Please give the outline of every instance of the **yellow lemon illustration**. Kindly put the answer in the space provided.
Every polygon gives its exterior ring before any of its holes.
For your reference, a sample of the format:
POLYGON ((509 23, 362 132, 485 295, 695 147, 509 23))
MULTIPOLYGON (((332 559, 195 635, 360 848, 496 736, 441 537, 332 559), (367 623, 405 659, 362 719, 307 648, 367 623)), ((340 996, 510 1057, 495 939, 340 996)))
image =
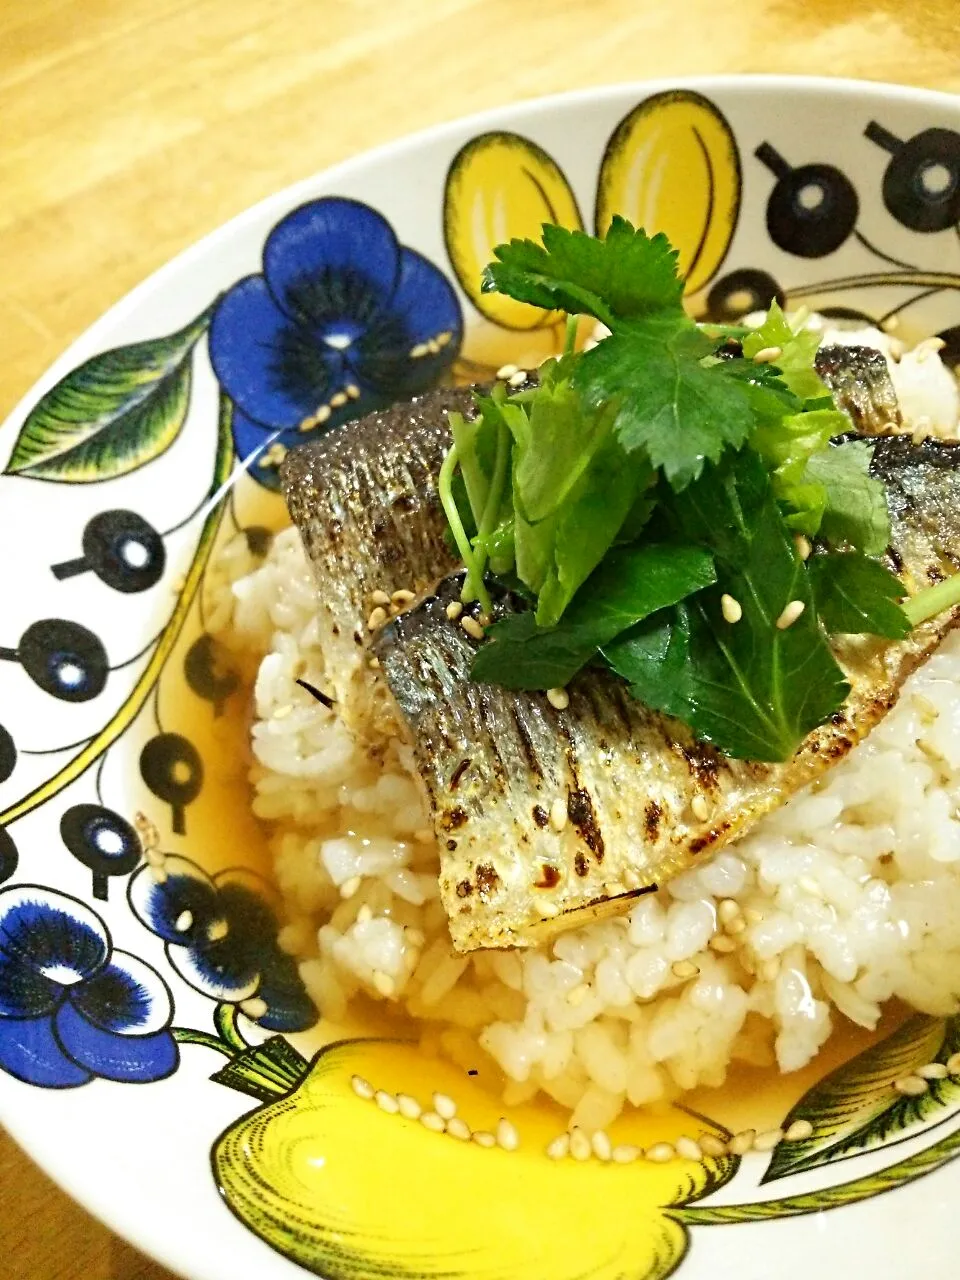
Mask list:
POLYGON ((607 145, 601 167, 596 200, 596 233, 605 234, 615 213, 621 215, 650 233, 664 232, 678 252, 687 295, 698 292, 715 274, 725 258, 737 224, 741 199, 741 164, 733 131, 719 110, 701 95, 684 89, 657 94, 637 106, 618 126, 607 145))
POLYGON ((214 1173, 230 1210, 279 1252, 327 1280, 398 1280, 402 1277, 525 1280, 661 1280, 673 1271, 687 1248, 685 1228, 668 1213, 671 1206, 687 1205, 726 1181, 735 1171, 737 1159, 631 1163, 547 1159, 544 1149, 565 1126, 559 1113, 533 1103, 510 1110, 510 1128, 500 1126, 501 1110, 489 1093, 457 1066, 425 1057, 416 1047, 387 1042, 348 1040, 324 1049, 297 1090, 243 1118, 220 1139, 213 1152, 214 1173), (448 1116, 455 1106, 457 1118, 443 1134, 439 1111, 448 1116), (427 1126, 415 1115, 419 1106, 431 1114, 427 1126))
POLYGON ((557 315, 497 294, 480 293, 481 271, 492 259, 494 246, 513 238, 539 239, 542 223, 549 222, 573 229, 582 229, 582 221, 573 192, 560 168, 541 147, 517 134, 496 132, 480 135, 465 145, 453 160, 447 176, 444 200, 444 231, 448 254, 462 288, 483 316, 502 327, 517 330, 529 330, 556 324, 557 315))

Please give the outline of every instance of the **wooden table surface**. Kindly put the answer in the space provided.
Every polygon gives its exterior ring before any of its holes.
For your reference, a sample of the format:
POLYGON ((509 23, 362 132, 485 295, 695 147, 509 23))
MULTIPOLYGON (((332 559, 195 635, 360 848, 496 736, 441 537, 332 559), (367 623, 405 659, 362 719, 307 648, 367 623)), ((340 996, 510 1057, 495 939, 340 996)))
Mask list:
MULTIPOLYGON (((755 0, 741 7, 710 0, 221 0, 0 0, 0 420, 62 349, 126 291, 186 246, 254 201, 350 154, 430 124, 523 97, 631 78, 725 72, 838 73, 960 91, 960 5, 957 0, 755 0)), ((69 1201, 5 1138, 0 1135, 0 1250, 4 1273, 26 1280, 170 1280, 168 1272, 144 1259, 69 1201)))

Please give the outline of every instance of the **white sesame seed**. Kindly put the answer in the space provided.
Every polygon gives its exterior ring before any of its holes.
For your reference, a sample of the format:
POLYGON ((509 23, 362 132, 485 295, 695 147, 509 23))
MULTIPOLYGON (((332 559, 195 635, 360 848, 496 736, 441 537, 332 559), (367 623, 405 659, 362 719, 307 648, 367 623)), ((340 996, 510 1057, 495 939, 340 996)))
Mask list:
POLYGON ((378 1090, 375 1095, 375 1100, 378 1107, 383 1111, 389 1114, 397 1114, 399 1111, 399 1104, 397 1098, 393 1095, 383 1090, 378 1090))
POLYGON ((430 1131, 441 1133, 446 1129, 445 1120, 435 1112, 429 1111, 421 1114, 419 1118, 420 1123, 430 1131))
POLYGON ((748 923, 753 924, 761 923, 765 918, 763 912, 753 907, 747 906, 743 911, 744 917, 748 923))
POLYGON ((520 1144, 520 1138, 516 1127, 506 1118, 501 1117, 496 1127, 496 1139, 499 1146, 506 1151, 516 1151, 520 1144))
POLYGON ((463 604, 459 601, 451 601, 446 607, 445 611, 447 618, 453 621, 457 620, 461 615, 463 611, 463 604))
POLYGON ((926 440, 930 433, 929 419, 918 421, 912 432, 911 437, 913 445, 920 445, 926 440))
POLYGON ((794 600, 787 604, 776 621, 776 627, 780 630, 784 630, 788 628, 796 622, 805 610, 805 602, 798 600, 794 600))
POLYGON ((726 622, 730 624, 736 624, 742 619, 743 613, 742 606, 735 598, 725 592, 721 597, 721 609, 722 615, 726 622))
POLYGON ((347 395, 343 392, 336 392, 330 399, 330 406, 333 408, 339 408, 347 403, 347 395))
POLYGON ((276 709, 273 713, 273 718, 276 720, 284 719, 290 715, 294 709, 292 704, 288 703, 276 709))
POLYGON ((725 925, 741 917, 742 913, 740 905, 735 899, 726 898, 720 901, 717 908, 717 916, 720 923, 725 925))
POLYGON ((241 1002, 239 1006, 240 1010, 249 1018, 254 1021, 266 1015, 269 1007, 264 999, 260 997, 252 997, 241 1002))
POLYGON ((314 416, 314 420, 317 425, 322 425, 331 417, 332 411, 328 405, 324 405, 318 408, 314 416))
POLYGON ((368 659, 368 667, 372 670, 378 670, 380 667, 380 663, 379 659, 375 654, 368 659))
POLYGON ((508 380, 510 385, 514 387, 522 386, 527 381, 527 375, 525 370, 518 369, 508 380))
POLYGON ((486 1131, 475 1131, 472 1135, 473 1142, 482 1147, 487 1148, 493 1148, 496 1144, 496 1139, 494 1135, 486 1131))
POLYGON ((410 350, 410 357, 413 359, 417 359, 421 358, 429 353, 429 344, 422 342, 414 345, 410 350))
POLYGON ((442 331, 436 335, 435 341, 436 345, 441 349, 450 343, 453 336, 452 331, 442 331))
POLYGON ((207 930, 207 936, 209 941, 214 942, 220 941, 227 936, 229 929, 228 923, 224 918, 211 923, 207 930))
POLYGON ((500 380, 508 381, 519 371, 517 365, 512 363, 507 363, 500 367, 496 373, 496 378, 500 380))
POLYGON ((556 903, 548 900, 540 903, 540 910, 542 918, 554 918, 560 914, 560 906, 556 903))
POLYGON ((571 1156, 577 1161, 588 1161, 592 1153, 592 1147, 589 1139, 582 1129, 576 1126, 570 1132, 569 1148, 571 1156))
POLYGON ((786 1141, 790 1142, 806 1140, 811 1137, 814 1131, 812 1123, 805 1119, 798 1119, 791 1124, 787 1129, 784 1136, 786 1141))
POLYGON ((611 1160, 612 1156, 612 1144, 608 1134, 603 1130, 596 1130, 591 1137, 591 1145, 593 1153, 599 1160, 606 1162, 611 1160))
POLYGON ((552 1160, 559 1160, 565 1158, 569 1152, 570 1142, 570 1135, 565 1132, 559 1135, 548 1144, 545 1150, 545 1154, 552 1160))
POLYGON ((651 1162, 658 1163, 665 1163, 670 1161, 675 1158, 676 1153, 673 1145, 666 1142, 660 1142, 655 1144, 646 1151, 646 1159, 651 1162))
POLYGON ((432 1101, 435 1110, 443 1119, 448 1121, 454 1117, 457 1111, 457 1106, 454 1100, 447 1095, 440 1093, 434 1093, 432 1101))
POLYGON ((730 937, 723 934, 715 934, 709 941, 709 947, 718 954, 729 954, 736 950, 737 943, 730 937))
POLYGON ((702 1148, 700 1143, 686 1135, 682 1135, 676 1140, 675 1147, 678 1157, 684 1159, 698 1161, 702 1159, 703 1153, 702 1148))
POLYGON ((573 1007, 579 1007, 590 993, 590 985, 586 983, 580 983, 572 988, 566 995, 566 1001, 573 1007))
POLYGON ((777 1128, 759 1133, 755 1139, 753 1145, 755 1151, 764 1152, 772 1151, 782 1140, 784 1135, 782 1129, 777 1128))
POLYGON ((460 618, 460 625, 464 632, 472 638, 479 641, 483 639, 485 634, 483 628, 477 620, 471 616, 467 615, 460 618))
POLYGON ((921 1078, 928 1080, 937 1080, 944 1079, 948 1074, 946 1066, 942 1063, 932 1062, 921 1067, 916 1071, 916 1075, 921 1078))
POLYGON ((350 399, 358 399, 361 393, 359 387, 355 384, 348 384, 344 389, 346 396, 350 399))
POLYGON ((726 933, 732 936, 736 936, 745 931, 746 927, 746 922, 742 915, 732 919, 724 925, 726 933))
POLYGON ((739 1132, 729 1141, 729 1149, 730 1153, 738 1156, 742 1156, 748 1153, 752 1148, 757 1135, 756 1130, 751 1128, 739 1132))
POLYGON ((559 797, 553 800, 551 805, 549 818, 551 827, 558 832, 562 831, 566 825, 568 813, 566 801, 559 797))
POLYGON ((468 1125, 460 1116, 455 1116, 447 1121, 446 1131, 451 1137, 464 1142, 470 1141, 472 1134, 468 1125))
POLYGON ((396 985, 394 979, 386 973, 380 970, 375 970, 372 977, 373 985, 376 991, 383 997, 388 998, 396 993, 396 985))
POLYGON ((754 362, 759 364, 776 362, 783 355, 782 348, 778 346, 770 346, 762 349, 756 353, 753 357, 754 362))
POLYGON ((416 1099, 409 1095, 401 1093, 397 1097, 398 1107, 401 1115, 411 1120, 418 1120, 422 1113, 422 1109, 419 1103, 416 1099))
POLYGON ((620 1144, 613 1148, 612 1155, 612 1160, 617 1163, 624 1164, 632 1163, 644 1154, 642 1148, 631 1144, 620 1144))
POLYGON ((699 969, 697 965, 688 959, 672 963, 671 970, 674 976, 681 980, 687 980, 695 977, 699 975, 699 969))
POLYGON ((340 888, 340 895, 343 900, 348 900, 354 896, 360 888, 362 883, 362 878, 358 875, 354 875, 343 882, 340 888))
POLYGON ((705 797, 700 794, 696 794, 691 801, 691 810, 695 819, 699 821, 706 821, 710 813, 709 805, 705 797))
POLYGON ((391 599, 391 603, 398 608, 402 608, 411 603, 415 600, 416 596, 412 590, 406 589, 398 589, 392 593, 391 599))
POLYGON ((365 1100, 371 1100, 374 1096, 374 1088, 366 1079, 358 1075, 353 1075, 351 1079, 351 1085, 355 1094, 359 1097, 365 1100))
POLYGON ((185 932, 190 929, 193 923, 193 916, 191 911, 184 909, 178 916, 173 926, 177 932, 185 932))
POLYGON ((807 537, 802 534, 796 534, 794 537, 796 547, 801 560, 806 561, 810 556, 812 549, 811 544, 807 537))
POLYGON ((566 689, 557 687, 546 690, 546 697, 551 706, 558 710, 565 710, 569 705, 569 695, 566 689))
POLYGON ((894 1089, 903 1095, 916 1097, 921 1096, 927 1092, 929 1087, 928 1082, 917 1075, 909 1075, 894 1082, 894 1089))
POLYGON ((373 591, 370 598, 373 605, 384 606, 388 606, 392 600, 389 594, 381 589, 373 591))
POLYGON ((711 1133, 702 1133, 698 1139, 700 1148, 705 1156, 715 1157, 720 1157, 727 1154, 728 1150, 727 1144, 720 1138, 716 1135, 711 1133))

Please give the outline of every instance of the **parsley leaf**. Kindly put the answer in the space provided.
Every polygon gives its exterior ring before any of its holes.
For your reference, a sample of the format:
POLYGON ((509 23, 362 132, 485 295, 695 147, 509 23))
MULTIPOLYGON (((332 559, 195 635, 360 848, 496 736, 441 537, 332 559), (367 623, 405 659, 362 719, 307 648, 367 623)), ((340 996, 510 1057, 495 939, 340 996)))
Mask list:
POLYGON ((819 533, 835 547, 851 546, 872 557, 883 554, 890 542, 890 520, 883 482, 871 475, 872 445, 866 441, 850 441, 838 446, 831 446, 811 456, 805 470, 805 478, 823 486, 826 497, 819 533))
POLYGON ((828 631, 842 633, 866 633, 900 640, 911 631, 911 623, 900 604, 905 594, 902 582, 881 563, 858 552, 815 555, 807 562, 807 570, 811 580, 819 614, 828 631))
POLYGON ((724 362, 701 363, 712 351, 711 341, 682 314, 662 314, 645 320, 620 324, 610 336, 580 357, 573 381, 591 407, 611 403, 617 407, 613 428, 627 452, 643 449, 655 467, 661 467, 673 488, 680 491, 700 475, 705 461, 716 461, 727 446, 740 447, 755 423, 748 396, 739 380, 725 375, 724 362))
POLYGON ((820 342, 820 334, 801 328, 795 333, 778 304, 774 299, 763 324, 742 340, 744 355, 750 360, 764 348, 780 348, 780 354, 773 363, 787 388, 802 401, 830 398, 830 392, 815 370, 815 358, 820 342))
POLYGON ((549 518, 553 523, 552 561, 540 590, 537 609, 537 622, 544 627, 556 624, 579 588, 602 561, 616 539, 618 532, 634 506, 638 488, 646 484, 651 471, 645 462, 627 459, 616 440, 610 436, 594 456, 560 512, 549 518))
POLYGON ((634 697, 685 721, 698 737, 735 757, 772 761, 787 760, 808 732, 820 724, 842 704, 849 688, 819 626, 811 585, 776 500, 769 474, 756 454, 746 450, 706 473, 680 500, 673 499, 671 515, 680 532, 716 554, 717 584, 679 605, 655 638, 664 655, 658 665, 649 632, 636 639, 629 636, 603 649, 608 662, 630 683, 634 697), (775 624, 788 603, 797 600, 806 606, 796 622, 781 631, 775 624), (723 618, 721 596, 728 593, 742 605, 742 619, 732 625, 723 618))
POLYGON ((547 223, 542 230, 543 245, 517 238, 493 250, 497 261, 486 267, 481 285, 484 292, 496 291, 545 309, 561 309, 573 314, 589 314, 611 326, 615 320, 636 317, 664 309, 680 310, 683 284, 677 273, 677 254, 662 233, 650 237, 617 215, 603 240, 547 223))
POLYGON ((586 413, 579 395, 567 379, 543 384, 525 407, 514 403, 503 406, 503 413, 514 439, 513 471, 514 499, 528 521, 539 522, 562 506, 610 431, 612 413, 602 410, 586 413))
POLYGON ((653 544, 614 551, 584 585, 558 627, 546 629, 538 626, 532 612, 513 615, 491 627, 488 642, 478 650, 472 666, 472 678, 516 689, 542 689, 565 685, 609 641, 645 617, 712 583, 715 578, 711 555, 701 548, 653 544))
POLYGON ((828 499, 826 487, 809 475, 807 465, 811 457, 825 448, 830 438, 847 427, 845 415, 831 409, 820 409, 808 412, 788 414, 779 420, 761 423, 753 434, 750 442, 771 469, 776 496, 792 509, 787 521, 791 528, 813 535, 818 531, 828 499))

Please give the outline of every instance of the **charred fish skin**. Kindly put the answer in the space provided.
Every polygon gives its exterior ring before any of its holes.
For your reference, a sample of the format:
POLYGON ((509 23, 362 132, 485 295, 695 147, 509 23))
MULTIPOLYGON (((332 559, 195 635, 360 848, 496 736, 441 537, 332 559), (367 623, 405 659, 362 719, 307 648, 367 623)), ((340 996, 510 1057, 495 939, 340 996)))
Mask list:
POLYGON ((865 435, 876 435, 898 431, 903 425, 896 393, 885 356, 877 349, 866 345, 822 345, 815 355, 815 369, 832 394, 837 407, 847 413, 857 431, 865 435))
POLYGON ((367 665, 374 592, 412 591, 418 597, 456 567, 436 486, 440 468, 452 441, 447 414, 453 410, 472 417, 476 387, 444 387, 343 425, 287 453, 279 474, 290 514, 301 535, 318 589, 317 637, 340 713, 350 730, 367 743, 376 744, 395 731, 392 709, 383 706, 382 686, 367 665))
POLYGON ((960 570, 960 490, 957 483, 958 443, 930 438, 916 444, 908 434, 879 439, 874 446, 869 470, 885 484, 892 531, 891 567, 900 574, 911 593, 943 580, 960 570))
MULTIPOLYGON (((559 711, 540 693, 520 693, 471 681, 469 673, 477 642, 447 616, 446 605, 459 596, 460 576, 444 581, 435 595, 384 628, 373 645, 408 735, 441 850, 441 895, 457 950, 535 945, 556 932, 627 910, 636 897, 700 861, 840 760, 893 706, 905 677, 930 654, 960 617, 960 608, 918 627, 901 643, 862 637, 837 637, 833 648, 852 688, 842 713, 810 734, 792 760, 779 765, 729 759, 693 739, 687 727, 637 704, 613 675, 598 671, 585 672, 569 685, 570 705, 559 711)), ((877 441, 872 465, 887 483, 892 527, 891 559, 911 593, 943 574, 960 542, 960 446, 931 441, 916 447, 907 436, 877 441)))
POLYGON ((318 588, 318 632, 335 698, 346 722, 363 737, 369 737, 375 720, 374 688, 365 671, 373 592, 409 589, 419 594, 456 565, 445 537, 445 522, 436 489, 436 478, 451 441, 447 419, 450 410, 468 413, 473 402, 470 389, 444 388, 346 424, 288 453, 281 468, 281 480, 289 511, 301 534, 318 588))

